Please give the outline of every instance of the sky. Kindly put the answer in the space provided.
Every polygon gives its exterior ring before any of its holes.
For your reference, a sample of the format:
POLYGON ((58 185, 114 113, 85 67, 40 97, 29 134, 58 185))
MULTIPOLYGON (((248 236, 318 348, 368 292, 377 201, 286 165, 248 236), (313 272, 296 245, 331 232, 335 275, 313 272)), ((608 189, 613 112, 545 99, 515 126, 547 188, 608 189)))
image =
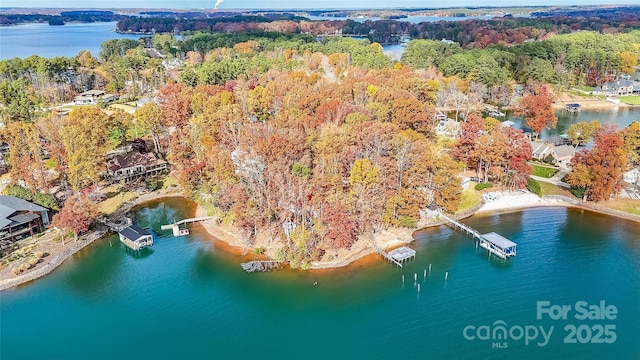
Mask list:
MULTIPOLYGON (((627 4, 638 5, 640 0, 490 0, 360 0, 331 0, 317 1, 285 0, 225 0, 219 5, 219 9, 238 9, 242 8, 261 9, 323 9, 346 8, 352 9, 389 8, 405 7, 410 8, 422 7, 429 8, 467 6, 521 6, 544 5, 583 5, 606 4, 627 4)), ((62 8, 177 8, 212 9, 217 0, 118 0, 97 1, 74 0, 0 0, 0 7, 39 7, 62 8)))

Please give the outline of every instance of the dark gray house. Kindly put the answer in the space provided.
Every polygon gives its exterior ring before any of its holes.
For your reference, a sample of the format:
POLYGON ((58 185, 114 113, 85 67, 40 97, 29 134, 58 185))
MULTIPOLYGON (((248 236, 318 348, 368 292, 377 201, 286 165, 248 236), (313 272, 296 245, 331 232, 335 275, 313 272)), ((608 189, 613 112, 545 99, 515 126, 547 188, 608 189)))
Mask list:
POLYGON ((44 230, 45 226, 49 224, 48 209, 19 198, 12 196, 0 196, 0 241, 8 240, 15 241, 35 234, 44 230))

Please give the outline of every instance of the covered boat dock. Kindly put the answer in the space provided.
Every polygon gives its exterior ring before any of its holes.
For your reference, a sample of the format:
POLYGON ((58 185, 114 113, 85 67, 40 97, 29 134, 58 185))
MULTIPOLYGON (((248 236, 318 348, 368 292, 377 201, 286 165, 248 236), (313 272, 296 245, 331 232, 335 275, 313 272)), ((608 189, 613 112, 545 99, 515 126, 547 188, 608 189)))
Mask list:
POLYGON ((131 249, 136 251, 141 249, 145 247, 149 247, 153 245, 153 236, 147 231, 141 228, 136 225, 131 225, 119 231, 119 238, 122 243, 131 249))
POLYGON ((503 259, 516 255, 516 248, 517 244, 502 236, 494 232, 489 232, 491 233, 483 234, 477 241, 477 245, 488 250, 490 254, 492 253, 503 259))

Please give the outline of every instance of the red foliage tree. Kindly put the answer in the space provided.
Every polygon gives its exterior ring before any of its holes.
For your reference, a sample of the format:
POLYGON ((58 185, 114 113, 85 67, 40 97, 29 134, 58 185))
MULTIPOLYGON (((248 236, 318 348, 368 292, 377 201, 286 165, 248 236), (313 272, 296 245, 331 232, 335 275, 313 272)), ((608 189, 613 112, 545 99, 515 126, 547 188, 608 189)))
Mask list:
POLYGON ((328 231, 325 236, 327 245, 334 248, 349 248, 356 240, 358 231, 356 219, 352 219, 348 210, 345 206, 340 203, 333 203, 326 206, 323 212, 322 217, 323 222, 327 225, 328 231))
POLYGON ((52 225, 57 228, 70 231, 74 234, 75 240, 77 240, 79 234, 89 229, 90 224, 96 219, 97 213, 96 204, 83 194, 76 194, 66 200, 62 209, 59 213, 53 216, 52 225))
POLYGON ((516 115, 524 116, 527 125, 538 135, 545 128, 555 128, 557 122, 557 118, 554 113, 552 107, 553 99, 546 86, 543 85, 538 89, 537 94, 524 96, 522 99, 520 106, 516 111, 516 115))
POLYGON ((582 173, 570 174, 569 178, 572 185, 585 188, 585 196, 588 200, 597 201, 607 200, 614 194, 620 191, 623 188, 621 182, 624 168, 627 164, 627 158, 623 148, 624 144, 620 135, 610 126, 604 126, 596 135, 594 148, 590 151, 585 150, 576 155, 573 160, 574 169, 581 169, 582 173))
POLYGON ((452 149, 451 154, 457 159, 465 163, 470 168, 477 169, 478 165, 478 160, 475 150, 479 138, 485 130, 485 124, 483 119, 479 116, 473 113, 467 117, 466 122, 461 124, 462 136, 457 141, 455 145, 452 149))

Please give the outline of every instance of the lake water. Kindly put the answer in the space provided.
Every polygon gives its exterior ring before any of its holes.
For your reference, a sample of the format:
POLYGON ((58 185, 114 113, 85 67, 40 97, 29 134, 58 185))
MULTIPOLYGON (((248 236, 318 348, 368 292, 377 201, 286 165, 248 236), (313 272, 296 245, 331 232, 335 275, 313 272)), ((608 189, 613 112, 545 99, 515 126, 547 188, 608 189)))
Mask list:
POLYGON ((18 57, 23 58, 35 55, 48 58, 58 56, 73 57, 83 50, 90 50, 93 56, 98 56, 102 42, 110 39, 121 38, 139 39, 141 35, 121 34, 113 32, 116 22, 98 22, 94 23, 72 23, 61 26, 50 26, 44 23, 37 23, 0 27, 0 60, 18 57))
MULTIPOLYGON (((415 24, 423 22, 453 21, 462 21, 471 19, 475 19, 488 20, 496 17, 492 15, 483 15, 481 16, 469 16, 461 17, 439 16, 409 16, 406 18, 398 19, 394 19, 397 21, 409 22, 415 24)), ((384 20, 376 17, 343 17, 321 16, 304 16, 311 20, 353 20, 357 22, 363 22, 369 20, 373 21, 384 20)))
MULTIPOLYGON (((581 121, 591 121, 596 120, 603 124, 614 124, 618 130, 622 129, 635 121, 640 121, 640 108, 636 107, 614 107, 616 108, 592 110, 588 109, 581 110, 576 114, 571 114, 563 110, 558 111, 555 113, 558 119, 556 128, 552 129, 545 129, 542 131, 541 138, 547 138, 556 137, 560 135, 565 134, 569 126, 581 121)), ((507 112, 506 119, 516 122, 516 125, 521 128, 526 127, 523 117, 514 117, 511 112, 507 112)))
POLYGON ((63 358, 68 359, 176 359, 277 358, 290 359, 363 358, 367 359, 416 358, 554 359, 585 358, 636 359, 640 353, 640 227, 636 223, 579 210, 560 208, 531 209, 511 214, 475 216, 463 221, 482 232, 496 231, 518 243, 518 256, 506 262, 487 257, 486 251, 476 249, 472 240, 445 226, 419 231, 412 246, 417 250, 417 257, 400 270, 377 257, 359 265, 332 271, 282 271, 248 274, 238 264, 246 258, 226 252, 195 224, 190 236, 175 238, 159 230, 161 224, 191 215, 194 207, 179 198, 146 205, 134 213, 134 223, 152 228, 157 241, 151 250, 135 255, 125 249, 114 236, 100 240, 69 260, 53 273, 30 284, 1 292, 1 359, 63 358), (575 305, 578 301, 616 307, 616 319, 596 320, 576 320, 574 311, 568 313, 567 320, 552 320, 545 314, 537 320, 537 301, 548 301, 553 305, 575 305), (478 334, 466 328, 493 324, 502 320, 518 339, 518 327, 534 326, 554 329, 544 347, 541 335, 526 346, 524 339, 499 340, 500 349, 489 340, 468 339, 478 334), (564 344, 570 326, 582 327, 580 341, 587 339, 587 328, 609 325, 609 339, 616 339, 610 344, 564 344), (417 274, 422 293, 417 293, 413 274, 417 274), (431 263, 433 271, 426 278, 422 275, 431 263))

